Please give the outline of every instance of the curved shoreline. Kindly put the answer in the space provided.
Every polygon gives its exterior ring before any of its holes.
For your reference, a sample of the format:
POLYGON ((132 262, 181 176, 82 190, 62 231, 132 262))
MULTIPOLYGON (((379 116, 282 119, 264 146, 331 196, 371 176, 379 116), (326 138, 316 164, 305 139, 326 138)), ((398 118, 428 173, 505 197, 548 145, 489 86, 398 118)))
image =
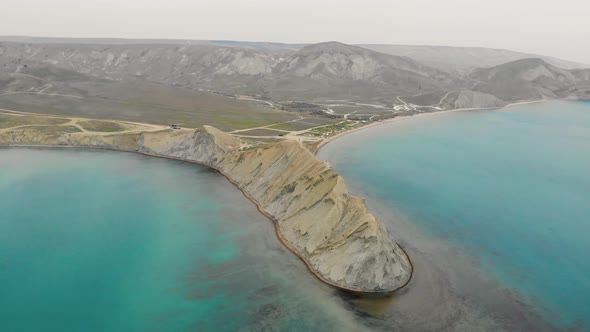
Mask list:
MULTIPOLYGON (((392 200, 383 200, 377 195, 373 195, 358 181, 351 188, 351 193, 360 196, 378 198, 371 205, 371 212, 383 220, 392 220, 396 222, 390 226, 397 230, 401 241, 405 243, 418 269, 413 287, 400 294, 399 303, 379 308, 391 315, 400 313, 405 316, 413 309, 426 307, 434 313, 440 315, 439 308, 444 306, 449 311, 448 316, 466 324, 472 324, 472 312, 459 310, 453 311, 463 301, 468 300, 476 318, 480 319, 484 317, 497 326, 489 330, 520 330, 555 331, 559 329, 551 320, 541 316, 532 303, 526 302, 518 289, 514 289, 504 284, 493 275, 481 270, 471 252, 441 239, 432 238, 403 213, 391 208, 392 200), (483 293, 486 288, 494 290, 493 292, 483 293), (418 303, 415 307, 411 306, 418 303)), ((362 135, 349 137, 324 150, 318 149, 337 139, 369 126, 343 133, 319 146, 316 153, 324 160, 331 160, 347 149, 362 148, 365 137, 374 136, 373 132, 366 132, 362 135)), ((528 108, 506 109, 510 107, 529 103, 520 103, 492 109, 496 112, 508 111, 513 112, 528 111, 528 108)), ((382 133, 391 133, 399 126, 405 127, 409 123, 399 123, 377 130, 382 133)), ((417 122, 412 124, 412 128, 419 132, 422 121, 416 118, 417 122)), ((469 114, 450 114, 446 111, 439 113, 453 117, 460 116, 469 116, 469 114)), ((434 113, 419 114, 425 116, 434 113)), ((421 119, 430 123, 429 119, 421 119)), ((378 125, 392 121, 377 123, 378 125)), ((398 120, 410 118, 404 117, 398 120)), ((563 100, 568 102, 573 100, 563 100)))
MULTIPOLYGON (((438 114, 441 115, 447 114, 452 112, 475 111, 501 109, 514 106, 552 101, 550 100, 537 100, 533 101, 523 101, 511 103, 501 107, 464 108, 458 109, 439 111, 435 112, 421 113, 406 116, 396 117, 382 121, 376 122, 350 130, 336 134, 321 141, 320 142, 312 153, 317 158, 321 148, 334 141, 337 139, 359 131, 386 124, 409 119, 414 118, 430 116, 438 114)), ((408 280, 402 285, 393 291, 381 294, 388 296, 392 295, 397 291, 404 288, 409 285, 413 278, 415 269, 412 261, 406 250, 396 240, 395 242, 404 254, 410 265, 410 275, 408 280)), ((291 251, 297 256, 299 256, 289 245, 285 243, 281 237, 278 227, 275 227, 280 241, 291 251)), ((329 284, 314 272, 304 259, 300 257, 306 264, 309 270, 321 280, 329 284)), ((266 215, 258 206, 257 202, 253 201, 262 213, 266 215)))
MULTIPOLYGON (((248 200, 254 204, 259 212, 273 223, 275 229, 275 233, 279 241, 285 247, 305 264, 310 273, 322 282, 334 288, 348 293, 360 295, 389 295, 406 286, 411 280, 413 273, 413 266, 411 261, 404 249, 400 246, 403 252, 406 256, 411 266, 410 277, 406 283, 400 287, 390 292, 373 292, 369 293, 347 288, 334 284, 327 280, 317 273, 305 259, 285 240, 278 226, 278 221, 264 210, 258 201, 245 191, 241 189, 238 183, 237 183, 221 170, 211 166, 196 162, 192 162, 200 165, 205 166, 216 171, 225 177, 227 181, 234 185, 248 200)), ((183 161, 179 159, 170 158, 170 159, 183 161)), ((156 155, 144 154, 150 156, 154 156, 156 155)))
MULTIPOLYGON (((314 153, 316 156, 322 147, 339 138, 355 132, 367 129, 389 123, 414 118, 445 114, 453 112, 474 111, 501 109, 514 106, 552 101, 561 99, 545 99, 547 100, 524 101, 511 103, 501 107, 491 107, 469 108, 461 108, 457 109, 418 113, 411 115, 400 116, 377 122, 373 122, 367 125, 342 132, 324 139, 318 144, 314 153)), ((568 101, 574 101, 577 99, 562 99, 568 101)))
MULTIPOLYGON (((219 168, 213 165, 198 161, 161 154, 157 154, 139 150, 104 146, 85 145, 51 144, 7 144, 3 146, 24 147, 46 147, 77 148, 100 149, 106 150, 137 153, 142 155, 192 163, 207 167, 216 171, 223 175, 226 179, 240 190, 244 196, 252 202, 257 208, 259 212, 274 223, 276 236, 285 247, 303 261, 309 271, 320 281, 337 289, 348 293, 360 295, 389 296, 393 294, 397 291, 409 285, 413 278, 415 269, 412 261, 406 250, 395 241, 392 242, 399 248, 408 265, 407 274, 407 278, 404 283, 388 290, 362 290, 345 287, 325 278, 317 271, 310 264, 285 238, 281 232, 278 221, 263 209, 262 205, 226 173, 219 168)), ((385 121, 374 123, 338 134, 323 140, 319 143, 314 151, 309 151, 318 162, 317 155, 321 148, 335 139, 357 131, 390 122, 397 121, 417 116, 421 116, 458 111, 463 111, 468 109, 458 109, 454 110, 417 114, 410 116, 396 117, 385 121)), ((487 108, 490 109, 498 109, 496 108, 487 108)))
POLYGON ((55 145, 0 145, 0 148, 31 148, 72 149, 104 150, 108 151, 132 153, 150 157, 153 157, 195 164, 215 171, 220 174, 229 182, 237 188, 250 202, 254 204, 260 214, 264 216, 272 222, 275 229, 275 233, 279 242, 304 263, 309 272, 320 281, 338 290, 355 295, 364 296, 390 296, 399 290, 407 286, 412 279, 414 272, 414 266, 409 256, 403 247, 396 242, 410 264, 410 275, 407 281, 399 287, 391 291, 381 292, 366 292, 344 287, 340 285, 335 284, 324 278, 314 270, 311 266, 284 238, 278 226, 278 221, 264 210, 258 201, 241 188, 238 183, 233 180, 224 172, 220 169, 210 165, 197 161, 178 158, 170 156, 158 155, 140 151, 128 151, 104 147, 90 146, 55 145))

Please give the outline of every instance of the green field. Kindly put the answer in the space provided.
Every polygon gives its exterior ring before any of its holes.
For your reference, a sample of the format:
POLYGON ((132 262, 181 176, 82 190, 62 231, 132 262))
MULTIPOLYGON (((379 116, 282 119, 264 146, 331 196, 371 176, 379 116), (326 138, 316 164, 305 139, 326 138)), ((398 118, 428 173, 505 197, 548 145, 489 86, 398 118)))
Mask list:
POLYGON ((17 130, 30 130, 41 133, 51 136, 59 136, 63 134, 82 132, 79 128, 72 126, 68 126, 55 125, 51 126, 32 126, 21 129, 14 129, 17 130))
POLYGON ((15 111, 87 118, 118 120, 165 125, 177 124, 183 127, 194 128, 205 124, 214 126, 225 131, 258 127, 298 119, 297 115, 284 111, 277 110, 261 103, 239 100, 210 93, 146 82, 96 82, 80 82, 55 86, 56 89, 50 89, 51 94, 24 93, 0 95, 0 108, 15 111))
POLYGON ((63 124, 71 121, 67 119, 51 118, 34 116, 26 116, 12 115, 0 114, 0 129, 14 127, 18 126, 33 125, 52 125, 63 124))
POLYGON ((323 125, 334 123, 339 121, 326 118, 308 118, 298 121, 291 122, 276 124, 268 128, 290 131, 299 131, 304 130, 323 125))
POLYGON ((330 136, 362 125, 358 123, 350 121, 343 121, 338 123, 320 127, 315 128, 309 131, 306 135, 317 137, 325 137, 330 136))
POLYGON ((288 134, 286 133, 288 132, 269 129, 260 128, 262 129, 255 129, 246 131, 242 131, 234 134, 237 134, 235 135, 256 136, 278 136, 288 134))
POLYGON ((114 122, 108 121, 90 120, 85 121, 79 121, 78 123, 84 130, 98 132, 117 132, 124 131, 128 129, 127 127, 121 124, 114 122))

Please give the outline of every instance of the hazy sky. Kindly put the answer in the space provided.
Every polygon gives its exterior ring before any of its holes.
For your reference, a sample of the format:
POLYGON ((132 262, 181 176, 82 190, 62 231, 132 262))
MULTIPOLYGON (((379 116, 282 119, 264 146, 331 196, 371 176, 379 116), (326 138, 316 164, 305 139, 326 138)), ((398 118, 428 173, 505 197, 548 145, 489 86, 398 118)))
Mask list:
POLYGON ((362 0, 358 1, 336 0, 208 0, 1 0, 0 23, 0 35, 22 35, 62 37, 174 38, 179 39, 217 39, 313 43, 323 41, 336 40, 348 43, 420 44, 504 48, 560 57, 590 64, 590 0, 362 0))

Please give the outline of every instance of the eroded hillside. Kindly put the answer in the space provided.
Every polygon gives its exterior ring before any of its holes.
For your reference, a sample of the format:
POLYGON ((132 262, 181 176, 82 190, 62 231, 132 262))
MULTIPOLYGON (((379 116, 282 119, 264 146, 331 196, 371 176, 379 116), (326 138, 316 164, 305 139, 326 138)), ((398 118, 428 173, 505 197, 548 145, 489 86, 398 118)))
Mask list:
POLYGON ((128 131, 120 133, 96 133, 80 130, 80 122, 72 124, 65 119, 55 119, 56 124, 37 125, 37 120, 29 119, 29 125, 8 127, 0 131, 0 145, 9 146, 35 145, 68 146, 109 149, 134 152, 200 163, 217 169, 244 192, 275 224, 279 239, 292 251, 301 258, 316 276, 327 283, 342 289, 356 292, 379 293, 389 293, 407 284, 412 274, 412 266, 404 251, 395 243, 383 225, 368 212, 363 200, 349 194, 343 180, 327 164, 316 159, 314 155, 298 141, 288 140, 265 147, 253 148, 231 135, 209 126, 202 127, 195 130, 178 130, 153 128, 149 131, 128 131))

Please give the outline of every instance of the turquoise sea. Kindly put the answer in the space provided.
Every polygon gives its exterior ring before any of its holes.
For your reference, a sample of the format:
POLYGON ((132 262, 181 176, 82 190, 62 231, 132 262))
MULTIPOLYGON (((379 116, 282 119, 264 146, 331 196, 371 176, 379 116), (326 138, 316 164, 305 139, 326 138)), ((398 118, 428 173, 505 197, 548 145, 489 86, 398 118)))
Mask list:
MULTIPOLYGON (((393 122, 345 136, 324 147, 318 156, 328 160, 353 188, 372 199, 378 199, 385 208, 406 220, 432 239, 448 243, 469 254, 483 271, 508 289, 513 289, 544 319, 556 327, 585 331, 590 329, 590 102, 575 102, 556 101, 514 106, 497 110, 465 111, 414 117, 393 122)), ((490 290, 481 288, 482 298, 490 290)))
POLYGON ((0 331, 255 331, 271 329, 289 331, 356 331, 362 329, 357 317, 334 291, 317 281, 299 260, 277 241, 271 221, 260 215, 252 203, 218 173, 196 165, 126 153, 67 149, 42 149, 0 148, 0 331))
POLYGON ((556 327, 582 331, 590 330, 590 203, 590 102, 547 102, 493 110, 443 113, 405 119, 344 136, 322 148, 319 157, 330 161, 354 192, 366 197, 370 207, 409 251, 417 269, 411 285, 389 299, 357 299, 340 294, 311 277, 304 265, 277 241, 272 223, 258 213, 254 205, 218 173, 196 165, 126 153, 72 149, 0 148, 0 331, 364 331, 498 331, 503 324, 508 330, 539 331, 537 317, 526 314, 528 307, 556 327), (460 272, 462 266, 473 266, 495 281, 480 280, 472 274, 460 272), (408 232, 392 215, 418 229, 418 233, 408 232))

